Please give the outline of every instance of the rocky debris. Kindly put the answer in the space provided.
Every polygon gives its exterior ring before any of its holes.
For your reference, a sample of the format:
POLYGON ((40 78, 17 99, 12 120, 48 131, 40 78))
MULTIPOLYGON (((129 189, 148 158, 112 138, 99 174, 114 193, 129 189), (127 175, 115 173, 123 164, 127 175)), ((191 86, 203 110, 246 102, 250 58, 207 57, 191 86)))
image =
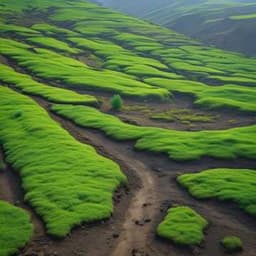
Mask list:
POLYGON ((114 233, 112 236, 114 237, 112 238, 118 238, 119 236, 119 234, 118 233, 114 233))
POLYGON ((136 219, 134 223, 139 226, 143 226, 147 223, 151 222, 151 219, 149 218, 144 218, 146 219, 137 220, 136 219))

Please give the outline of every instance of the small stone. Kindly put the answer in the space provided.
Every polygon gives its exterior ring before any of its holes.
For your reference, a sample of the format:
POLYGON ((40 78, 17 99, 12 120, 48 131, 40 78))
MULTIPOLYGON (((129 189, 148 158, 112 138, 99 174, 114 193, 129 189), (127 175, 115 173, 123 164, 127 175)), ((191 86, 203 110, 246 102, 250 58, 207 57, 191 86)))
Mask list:
POLYGON ((112 236, 114 237, 112 238, 118 238, 119 236, 119 234, 118 233, 114 233, 112 236))

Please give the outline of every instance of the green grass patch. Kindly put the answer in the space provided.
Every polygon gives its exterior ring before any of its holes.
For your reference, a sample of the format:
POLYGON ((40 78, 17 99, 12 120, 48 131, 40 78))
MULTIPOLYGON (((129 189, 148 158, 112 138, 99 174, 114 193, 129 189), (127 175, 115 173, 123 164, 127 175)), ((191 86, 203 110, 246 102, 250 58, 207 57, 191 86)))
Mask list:
POLYGON ((213 86, 209 86, 205 84, 199 82, 184 80, 172 80, 161 78, 149 78, 144 80, 146 83, 168 89, 172 92, 176 92, 188 94, 195 96, 196 98, 194 102, 196 104, 202 106, 206 108, 212 108, 212 109, 225 107, 230 108, 234 108, 241 111, 256 112, 256 92, 254 88, 247 87, 243 86, 233 85, 213 86))
POLYGON ((36 81, 32 79, 29 75, 23 74, 17 72, 13 69, 3 64, 0 64, 1 73, 0 74, 0 81, 3 83, 10 84, 26 93, 34 95, 40 96, 50 101, 57 103, 61 103, 92 104, 97 104, 97 99, 92 96, 83 94, 79 94, 73 91, 65 89, 53 87, 36 81))
POLYGON ((80 143, 76 140, 58 124, 50 118, 46 111, 40 107, 32 100, 28 97, 17 93, 5 87, 0 87, 0 140, 6 153, 6 159, 20 175, 22 182, 22 186, 25 192, 25 201, 28 202, 43 219, 48 233, 55 236, 62 237, 70 232, 71 228, 84 222, 92 222, 104 219, 110 217, 113 211, 112 196, 117 187, 126 182, 126 178, 122 173, 118 165, 114 162, 98 154, 92 146, 80 143))
POLYGON ((32 237, 33 232, 33 228, 31 223, 29 214, 25 211, 6 202, 0 200, 0 256, 9 256, 15 254, 18 250, 26 245, 32 237))
POLYGON ((161 222, 157 228, 157 234, 162 237, 172 241, 176 244, 189 246, 190 245, 198 245, 202 242, 204 237, 203 232, 206 227, 207 227, 208 223, 206 219, 205 219, 192 209, 190 207, 182 206, 170 208, 165 219, 161 222))
POLYGON ((256 13, 250 13, 252 14, 238 15, 230 16, 229 18, 232 20, 245 20, 252 19, 256 19, 256 13))
POLYGON ((27 41, 33 44, 40 45, 38 46, 44 47, 58 51, 59 51, 71 54, 76 54, 80 53, 80 50, 70 47, 68 44, 62 41, 58 40, 54 38, 42 36, 43 37, 38 37, 31 37, 27 39, 27 41))
POLYGON ((235 236, 226 236, 226 238, 225 236, 221 242, 221 244, 225 249, 226 251, 231 253, 233 252, 237 252, 242 250, 243 246, 242 242, 240 238, 235 236))
POLYGON ((135 148, 148 151, 166 153, 171 158, 180 161, 198 159, 203 156, 207 156, 226 159, 233 159, 240 157, 255 159, 256 157, 256 141, 255 139, 256 129, 255 125, 224 130, 216 131, 200 131, 194 132, 170 130, 161 128, 136 126, 122 122, 120 119, 114 116, 102 113, 94 108, 83 106, 61 105, 53 105, 52 110, 61 115, 72 120, 77 124, 85 127, 94 128, 101 130, 111 137, 117 140, 136 140, 135 148))
POLYGON ((54 35, 59 34, 69 36, 77 36, 77 33, 72 31, 72 30, 67 29, 55 26, 51 24, 43 23, 37 23, 39 24, 35 24, 31 27, 34 31, 35 30, 48 34, 46 35, 54 35))
POLYGON ((178 177, 178 182, 183 186, 188 189, 190 194, 197 198, 204 199, 215 198, 222 201, 232 201, 239 205, 241 208, 251 215, 256 216, 256 170, 240 169, 226 169, 214 169, 203 171, 199 173, 193 174, 185 174, 178 177))
POLYGON ((3 33, 14 33, 20 35, 36 35, 41 33, 39 32, 29 28, 12 24, 8 24, 2 23, 0 21, 0 31, 3 33))
POLYGON ((61 55, 49 50, 38 48, 31 50, 30 46, 13 40, 5 39, 0 39, 0 53, 9 57, 18 62, 19 65, 41 78, 46 79, 57 80, 69 86, 81 87, 93 90, 108 91, 117 93, 122 95, 145 98, 155 98, 159 100, 165 100, 169 97, 170 93, 165 89, 152 86, 136 80, 134 78, 120 72, 108 70, 96 70, 91 68, 83 63, 72 58, 61 55))

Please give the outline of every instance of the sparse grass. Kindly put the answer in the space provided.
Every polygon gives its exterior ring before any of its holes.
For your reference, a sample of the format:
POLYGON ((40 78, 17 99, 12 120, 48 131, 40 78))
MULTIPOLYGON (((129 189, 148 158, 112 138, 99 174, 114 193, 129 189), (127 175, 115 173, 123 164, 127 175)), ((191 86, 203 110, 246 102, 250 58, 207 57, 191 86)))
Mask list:
POLYGON ((189 193, 193 195, 194 197, 202 199, 215 198, 222 201, 232 201, 239 205, 243 209, 248 213, 256 217, 256 170, 240 169, 222 169, 213 169, 204 171, 199 173, 191 174, 185 174, 178 177, 178 182, 189 190, 189 193))
POLYGON ((38 215, 42 217, 46 225, 47 232, 52 235, 62 237, 70 232, 71 228, 84 222, 91 222, 101 220, 110 217, 113 211, 112 195, 116 188, 121 184, 126 182, 126 177, 122 174, 118 165, 112 161, 96 153, 95 149, 88 145, 80 143, 48 116, 47 112, 37 105, 34 101, 29 98, 4 87, 0 87, 0 138, 3 148, 6 153, 6 159, 20 175, 22 182, 22 186, 25 192, 25 200, 34 208, 38 215), (17 116, 14 114, 18 111, 22 111, 21 115, 17 116))
POLYGON ((0 81, 3 83, 10 84, 26 93, 34 95, 40 96, 50 101, 57 103, 61 103, 92 104, 97 104, 97 99, 92 96, 83 94, 79 94, 70 90, 55 87, 40 83, 34 80, 28 75, 19 73, 14 70, 10 67, 0 63, 1 74, 0 72, 0 81))
POLYGON ((192 132, 171 130, 160 128, 137 126, 125 123, 116 117, 102 113, 96 109, 84 106, 60 105, 54 105, 52 110, 61 115, 72 120, 79 125, 86 127, 95 128, 103 131, 109 136, 117 140, 135 140, 136 142, 135 147, 140 150, 145 150, 154 152, 165 153, 171 158, 179 161, 199 159, 203 156, 206 156, 225 159, 233 159, 239 157, 254 159, 256 158, 256 141, 255 139, 256 129, 255 125, 224 130, 214 131, 202 131, 192 132))
POLYGON ((14 254, 21 248, 25 246, 28 241, 32 238, 33 228, 31 223, 29 214, 23 210, 8 203, 0 200, 0 256, 9 256, 14 254))
POLYGON ((176 244, 189 246, 190 245, 199 245, 202 241, 204 236, 203 233, 204 229, 207 227, 208 223, 205 219, 192 209, 188 207, 184 206, 178 206, 180 207, 169 208, 167 215, 163 221, 159 225, 157 229, 157 234, 160 236, 172 241, 176 244))
POLYGON ((189 122, 212 122, 216 120, 217 116, 215 116, 208 114, 195 113, 192 111, 188 109, 172 109, 165 112, 158 113, 154 113, 150 115, 150 118, 156 120, 168 121, 172 121, 189 122))
POLYGON ((243 247, 243 246, 242 242, 240 238, 235 236, 226 236, 226 238, 225 236, 221 242, 221 244, 225 249, 226 251, 231 253, 234 252, 241 251, 243 247))

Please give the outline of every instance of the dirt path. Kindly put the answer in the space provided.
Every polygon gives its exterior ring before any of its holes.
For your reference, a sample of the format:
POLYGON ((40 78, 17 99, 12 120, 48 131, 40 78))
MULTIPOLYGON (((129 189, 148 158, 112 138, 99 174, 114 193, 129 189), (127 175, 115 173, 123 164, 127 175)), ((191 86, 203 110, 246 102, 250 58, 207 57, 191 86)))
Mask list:
MULTIPOLYGON (((132 199, 125 212, 124 220, 122 225, 121 230, 118 234, 117 242, 111 254, 113 256, 144 255, 148 247, 147 241, 148 235, 153 232, 152 227, 150 224, 155 217, 157 215, 161 205, 161 196, 159 193, 157 181, 158 181, 157 175, 149 169, 147 165, 132 154, 128 154, 127 147, 122 147, 122 143, 114 143, 106 139, 103 141, 101 137, 97 137, 96 134, 86 131, 82 128, 76 126, 70 122, 52 113, 49 114, 58 122, 74 137, 79 141, 83 143, 87 143, 94 146, 99 153, 107 156, 120 164, 126 170, 135 174, 138 184, 139 184, 133 194, 132 199)), ((40 104, 49 111, 47 103, 45 101, 39 100, 40 104)), ((132 149, 132 145, 128 148, 132 149)))
MULTIPOLYGON (((183 173, 199 171, 210 168, 224 167, 235 168, 256 168, 255 161, 239 159, 230 161, 226 160, 203 159, 196 161, 179 163, 172 161, 163 155, 135 151, 132 142, 119 142, 109 139, 101 132, 91 129, 86 129, 78 126, 67 120, 49 112, 52 117, 56 121, 76 139, 82 143, 90 144, 95 147, 98 153, 112 159, 117 162, 128 177, 128 189, 122 189, 114 195, 115 209, 113 216, 108 220, 97 224, 80 226, 64 239, 58 241, 45 236, 38 235, 32 242, 20 255, 69 256, 167 256, 190 256, 194 255, 211 256, 222 256, 226 255, 218 242, 226 235, 238 235, 244 242, 245 250, 238 256, 255 256, 256 247, 255 243, 256 231, 256 224, 254 219, 238 209, 237 205, 229 204, 222 204, 216 201, 201 201, 193 199, 189 194, 178 185, 175 179, 179 174, 183 173), (207 231, 205 243, 200 247, 189 249, 180 248, 170 243, 157 238, 154 231, 164 216, 168 207, 175 205, 187 205, 192 207, 210 221, 210 225, 207 231)), ((49 103, 37 97, 33 97, 42 106, 49 111, 49 103)))
MULTIPOLYGON (((37 240, 41 239, 46 236, 45 235, 45 231, 43 223, 39 217, 34 212, 31 207, 24 202, 24 192, 22 189, 21 181, 17 173, 12 169, 10 165, 6 164, 6 167, 0 173, 0 199, 22 208, 28 212, 30 214, 32 223, 34 227, 34 231, 33 240, 37 240)), ((1 148, 0 150, 0 159, 4 160, 4 154, 1 148)))
POLYGON ((153 175, 143 163, 137 160, 132 161, 133 166, 136 173, 141 182, 141 186, 133 198, 131 202, 127 211, 124 223, 122 228, 121 235, 116 247, 111 255, 116 256, 140 255, 144 255, 147 247, 147 237, 150 232, 151 226, 147 224, 152 221, 156 214, 160 206, 156 196, 157 190, 155 178, 153 175))

